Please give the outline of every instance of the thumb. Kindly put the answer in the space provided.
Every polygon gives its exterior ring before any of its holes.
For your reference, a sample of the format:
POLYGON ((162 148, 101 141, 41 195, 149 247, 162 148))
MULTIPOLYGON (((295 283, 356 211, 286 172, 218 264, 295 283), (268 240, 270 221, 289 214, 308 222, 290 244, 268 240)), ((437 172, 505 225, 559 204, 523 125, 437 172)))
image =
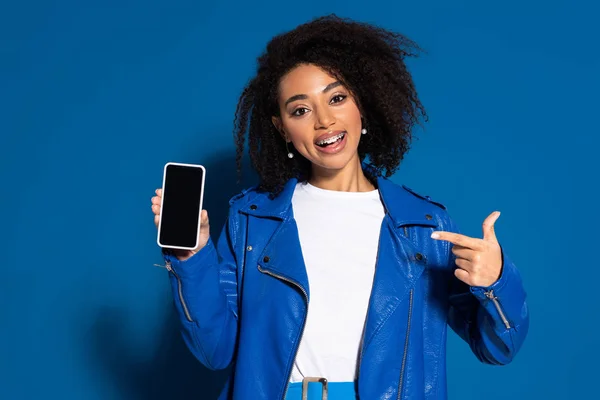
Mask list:
POLYGON ((486 218, 483 223, 483 239, 487 241, 497 241, 494 225, 497 220, 500 216, 500 211, 495 211, 486 218))
POLYGON ((202 236, 203 235, 207 235, 209 230, 209 221, 208 214, 207 210, 202 210, 201 213, 201 218, 199 230, 199 234, 202 236))

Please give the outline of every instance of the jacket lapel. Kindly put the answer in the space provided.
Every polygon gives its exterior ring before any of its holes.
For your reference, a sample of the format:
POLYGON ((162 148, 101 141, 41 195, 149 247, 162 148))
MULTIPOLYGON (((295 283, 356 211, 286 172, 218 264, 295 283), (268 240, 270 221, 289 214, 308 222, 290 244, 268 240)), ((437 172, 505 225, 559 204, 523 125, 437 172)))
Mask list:
POLYGON ((259 244, 256 249, 262 249, 258 261, 259 271, 265 273, 295 286, 305 294, 307 301, 309 297, 309 285, 304 261, 300 245, 298 232, 291 205, 291 200, 297 183, 297 179, 290 179, 285 185, 282 191, 277 197, 270 199, 267 194, 261 194, 244 206, 240 211, 250 217, 249 226, 249 238, 254 235, 253 242, 259 244))
POLYGON ((419 253, 417 248, 409 238, 409 232, 413 226, 420 226, 436 228, 438 226, 433 216, 433 205, 421 199, 408 189, 402 186, 397 185, 386 179, 379 177, 378 184, 381 198, 389 218, 382 228, 380 243, 380 253, 378 257, 378 265, 384 263, 393 265, 399 275, 394 281, 407 289, 413 286, 423 272, 427 261, 425 255, 419 253))
POLYGON ((293 217, 283 221, 277 229, 265 247, 259 259, 259 266, 261 271, 292 284, 302 291, 308 301, 310 296, 308 278, 300 245, 297 227, 293 217))

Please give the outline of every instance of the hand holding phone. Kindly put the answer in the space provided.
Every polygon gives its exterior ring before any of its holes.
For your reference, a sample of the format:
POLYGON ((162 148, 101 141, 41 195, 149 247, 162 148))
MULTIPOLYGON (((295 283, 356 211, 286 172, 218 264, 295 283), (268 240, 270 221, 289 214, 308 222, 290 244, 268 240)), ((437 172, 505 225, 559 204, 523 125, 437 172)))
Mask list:
POLYGON ((158 229, 157 242, 160 247, 172 249, 176 257, 181 260, 187 259, 202 249, 208 241, 210 235, 208 215, 207 211, 202 209, 205 175, 205 170, 203 166, 199 165, 175 163, 167 163, 164 168, 163 187, 155 191, 156 195, 152 199, 152 210, 154 214, 154 222, 158 229))

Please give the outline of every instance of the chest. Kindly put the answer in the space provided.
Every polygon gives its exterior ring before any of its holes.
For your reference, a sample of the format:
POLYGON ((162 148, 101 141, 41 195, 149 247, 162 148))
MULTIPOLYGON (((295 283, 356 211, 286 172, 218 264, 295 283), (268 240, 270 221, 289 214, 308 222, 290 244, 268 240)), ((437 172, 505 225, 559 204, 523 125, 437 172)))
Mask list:
POLYGON ((298 201, 293 203, 293 213, 298 235, 298 242, 311 287, 331 286, 345 286, 349 288, 361 288, 363 283, 370 286, 376 262, 381 228, 385 212, 383 206, 375 201, 323 202, 298 201))

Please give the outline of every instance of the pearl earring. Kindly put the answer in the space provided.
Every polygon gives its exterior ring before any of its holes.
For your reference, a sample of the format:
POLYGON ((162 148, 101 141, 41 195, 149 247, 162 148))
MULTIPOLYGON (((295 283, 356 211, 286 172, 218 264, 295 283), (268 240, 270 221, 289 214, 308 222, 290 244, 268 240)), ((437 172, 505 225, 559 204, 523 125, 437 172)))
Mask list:
POLYGON ((367 134, 367 129, 365 128, 364 127, 361 131, 361 132, 363 135, 367 134))
POLYGON ((288 143, 286 140, 286 148, 288 152, 287 156, 289 156, 287 157, 291 159, 295 156, 294 155, 289 149, 288 147, 288 143))

